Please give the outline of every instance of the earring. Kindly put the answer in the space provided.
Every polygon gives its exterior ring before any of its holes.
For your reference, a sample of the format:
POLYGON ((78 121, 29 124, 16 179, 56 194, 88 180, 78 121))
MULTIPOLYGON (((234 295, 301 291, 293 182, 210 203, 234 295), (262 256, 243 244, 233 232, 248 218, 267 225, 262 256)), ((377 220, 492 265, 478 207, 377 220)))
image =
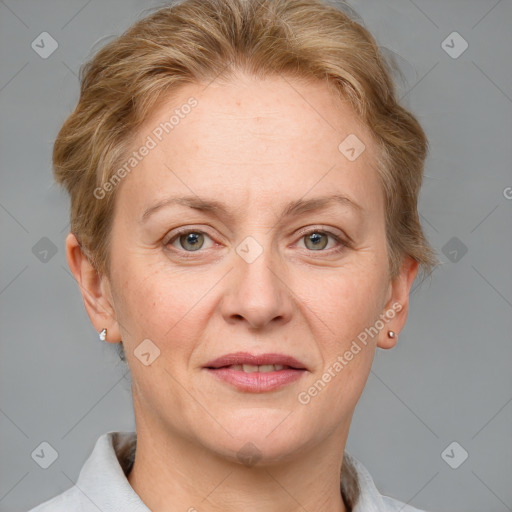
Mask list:
POLYGON ((389 330, 388 333, 388 337, 392 339, 396 337, 396 335, 394 331, 389 330))
POLYGON ((105 327, 99 334, 99 338, 101 341, 105 341, 106 340, 107 330, 105 327))

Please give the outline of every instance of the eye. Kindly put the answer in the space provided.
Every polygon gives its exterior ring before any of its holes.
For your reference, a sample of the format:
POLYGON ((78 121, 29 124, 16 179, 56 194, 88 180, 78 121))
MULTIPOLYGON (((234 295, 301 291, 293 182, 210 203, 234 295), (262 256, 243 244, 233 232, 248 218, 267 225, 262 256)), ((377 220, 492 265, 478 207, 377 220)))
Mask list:
MULTIPOLYGON (((206 232, 196 229, 184 228, 172 234, 168 240, 164 242, 164 246, 172 246, 177 252, 181 252, 184 255, 200 251, 202 249, 207 249, 216 244, 206 232)), ((324 252, 328 253, 332 252, 336 253, 341 251, 350 246, 341 237, 329 231, 321 229, 311 229, 304 231, 300 234, 300 241, 304 240, 304 244, 308 252, 324 252), (334 247, 327 248, 330 239, 334 241, 334 247)))
POLYGON ((329 242, 329 238, 333 239, 338 246, 334 248, 334 252, 338 252, 349 246, 340 237, 328 231, 317 229, 313 229, 301 234, 301 239, 299 240, 304 240, 305 247, 312 251, 319 251, 328 252, 323 250, 327 247, 329 242))
POLYGON ((164 245, 172 245, 172 246, 187 252, 194 252, 204 248, 205 240, 207 238, 211 240, 208 234, 202 231, 198 230, 193 230, 189 229, 187 230, 183 230, 175 234, 164 245))

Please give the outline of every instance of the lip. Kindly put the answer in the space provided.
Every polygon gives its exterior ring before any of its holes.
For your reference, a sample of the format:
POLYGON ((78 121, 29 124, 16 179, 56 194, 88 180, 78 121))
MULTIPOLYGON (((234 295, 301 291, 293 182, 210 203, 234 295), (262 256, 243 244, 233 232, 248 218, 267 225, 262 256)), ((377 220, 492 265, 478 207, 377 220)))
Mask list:
POLYGON ((204 365, 205 368, 217 369, 228 366, 240 364, 247 364, 260 366, 263 365, 271 365, 269 364, 288 366, 294 369, 303 370, 307 370, 306 366, 296 359, 288 355, 273 353, 269 353, 257 355, 244 352, 238 352, 225 355, 211 361, 204 365))
POLYGON ((273 391, 281 388, 299 379, 306 373, 307 369, 302 363, 293 357, 281 354, 263 354, 257 355, 241 352, 226 355, 209 362, 203 367, 207 372, 214 377, 232 386, 241 391, 255 393, 261 393, 273 391), (281 365, 288 368, 267 372, 245 372, 242 370, 227 368, 232 365, 244 365, 242 364, 255 365, 281 365))

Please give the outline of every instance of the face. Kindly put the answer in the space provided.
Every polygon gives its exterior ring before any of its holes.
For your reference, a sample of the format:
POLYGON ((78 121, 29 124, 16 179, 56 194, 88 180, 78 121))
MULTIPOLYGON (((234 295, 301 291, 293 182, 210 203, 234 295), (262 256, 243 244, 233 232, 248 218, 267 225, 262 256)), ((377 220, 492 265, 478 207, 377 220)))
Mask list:
POLYGON ((319 82, 301 83, 280 78, 261 80, 245 76, 227 83, 188 85, 159 106, 140 129, 133 150, 154 145, 119 185, 111 239, 111 272, 108 285, 131 373, 137 424, 174 439, 180 439, 233 459, 245 445, 253 447, 264 460, 282 459, 344 435, 368 375, 377 341, 384 334, 368 335, 391 306, 392 288, 388 275, 383 195, 374 166, 375 148, 369 132, 357 119, 349 105, 332 96, 326 84, 319 82), (177 110, 181 113, 167 134, 162 126, 177 110), (192 96, 198 102, 191 108, 182 108, 192 96), (338 146, 350 135, 352 144, 338 146))

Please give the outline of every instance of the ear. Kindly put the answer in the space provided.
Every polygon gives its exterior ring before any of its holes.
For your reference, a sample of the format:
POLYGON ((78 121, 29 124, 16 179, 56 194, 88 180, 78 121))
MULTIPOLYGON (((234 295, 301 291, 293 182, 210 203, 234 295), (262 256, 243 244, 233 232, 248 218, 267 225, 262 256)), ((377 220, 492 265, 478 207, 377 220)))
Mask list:
POLYGON ((399 335, 406 322, 409 308, 409 296, 411 288, 418 271, 418 262, 410 257, 404 257, 399 274, 390 282, 387 302, 383 311, 383 317, 387 321, 384 328, 379 333, 377 344, 378 348, 389 349, 395 346, 399 335), (388 332, 390 330, 395 332, 395 338, 388 338, 388 332))
POLYGON ((69 267, 79 286, 83 299, 85 307, 92 324, 98 333, 107 328, 107 336, 106 341, 116 343, 121 341, 121 336, 113 305, 110 283, 107 277, 99 274, 83 251, 74 234, 69 233, 66 238, 66 256, 69 267))

